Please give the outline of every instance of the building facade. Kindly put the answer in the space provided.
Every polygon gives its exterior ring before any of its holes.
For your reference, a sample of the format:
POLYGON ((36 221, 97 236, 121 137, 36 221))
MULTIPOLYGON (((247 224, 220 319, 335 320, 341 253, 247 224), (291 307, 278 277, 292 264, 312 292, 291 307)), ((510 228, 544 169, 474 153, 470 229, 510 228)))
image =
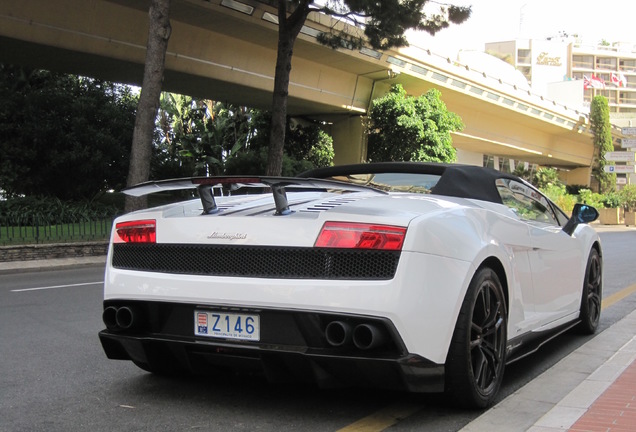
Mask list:
MULTIPOLYGON (((532 92, 580 111, 584 115, 589 114, 591 101, 596 96, 601 95, 607 98, 610 112, 610 120, 613 125, 631 130, 636 127, 636 44, 623 42, 611 44, 593 45, 586 44, 568 37, 561 37, 548 40, 528 39, 519 39, 510 41, 487 43, 485 48, 487 52, 507 60, 515 66, 527 79, 532 92)), ((614 142, 615 149, 633 152, 636 148, 631 148, 636 138, 630 136, 614 142)), ((617 182, 619 186, 629 183, 636 183, 636 174, 631 170, 631 174, 619 171, 617 182)))
POLYGON ((619 126, 636 126, 636 44, 623 42, 606 45, 589 45, 567 38, 546 40, 524 39, 502 42, 486 43, 486 51, 495 54, 509 56, 515 66, 528 80, 534 93, 550 97, 552 85, 568 81, 581 81, 583 92, 573 97, 579 99, 582 107, 588 107, 593 97, 597 95, 603 95, 608 99, 612 121, 619 126))

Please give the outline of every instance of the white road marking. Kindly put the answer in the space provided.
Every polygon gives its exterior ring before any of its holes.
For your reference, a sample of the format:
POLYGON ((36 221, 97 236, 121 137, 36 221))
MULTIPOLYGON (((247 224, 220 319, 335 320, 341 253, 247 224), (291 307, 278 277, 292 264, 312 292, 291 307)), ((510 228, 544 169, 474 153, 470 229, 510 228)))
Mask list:
POLYGON ((95 282, 88 282, 84 283, 72 284, 52 286, 39 287, 20 289, 11 290, 11 292, 22 292, 42 290, 54 289, 70 287, 85 286, 90 285, 103 284, 104 281, 97 281, 95 282))

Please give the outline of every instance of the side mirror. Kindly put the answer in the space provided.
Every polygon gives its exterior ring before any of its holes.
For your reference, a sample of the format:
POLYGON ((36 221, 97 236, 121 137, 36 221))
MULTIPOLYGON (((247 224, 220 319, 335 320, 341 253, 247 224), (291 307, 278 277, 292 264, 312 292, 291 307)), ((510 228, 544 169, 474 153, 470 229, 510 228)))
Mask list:
POLYGON ((572 215, 573 217, 576 216, 580 223, 590 223, 596 220, 599 216, 599 212, 595 208, 585 204, 575 204, 572 215))
POLYGON ((594 207, 584 204, 575 204, 572 213, 571 217, 563 228, 564 232, 571 236, 578 225, 582 223, 590 223, 594 221, 599 217, 599 213, 594 207))

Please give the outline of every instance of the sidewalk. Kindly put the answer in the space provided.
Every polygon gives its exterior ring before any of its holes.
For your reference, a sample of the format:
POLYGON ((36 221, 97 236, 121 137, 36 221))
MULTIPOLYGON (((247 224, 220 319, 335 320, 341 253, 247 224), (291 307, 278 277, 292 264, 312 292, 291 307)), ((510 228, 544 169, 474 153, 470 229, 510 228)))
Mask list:
POLYGON ((0 262, 0 274, 5 273, 17 273, 30 271, 51 270, 67 267, 73 267, 85 265, 105 265, 106 259, 106 255, 101 256, 93 256, 73 258, 64 258, 44 260, 16 261, 0 262))

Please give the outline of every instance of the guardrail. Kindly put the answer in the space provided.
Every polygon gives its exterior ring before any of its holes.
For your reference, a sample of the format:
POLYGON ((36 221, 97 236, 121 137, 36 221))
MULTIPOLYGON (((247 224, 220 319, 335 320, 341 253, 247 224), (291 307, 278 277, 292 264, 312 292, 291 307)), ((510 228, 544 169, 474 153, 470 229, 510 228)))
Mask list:
POLYGON ((107 219, 61 224, 47 225, 35 223, 30 225, 0 226, 0 246, 7 246, 31 244, 69 243, 80 242, 105 241, 109 240, 112 224, 112 218, 107 219))

